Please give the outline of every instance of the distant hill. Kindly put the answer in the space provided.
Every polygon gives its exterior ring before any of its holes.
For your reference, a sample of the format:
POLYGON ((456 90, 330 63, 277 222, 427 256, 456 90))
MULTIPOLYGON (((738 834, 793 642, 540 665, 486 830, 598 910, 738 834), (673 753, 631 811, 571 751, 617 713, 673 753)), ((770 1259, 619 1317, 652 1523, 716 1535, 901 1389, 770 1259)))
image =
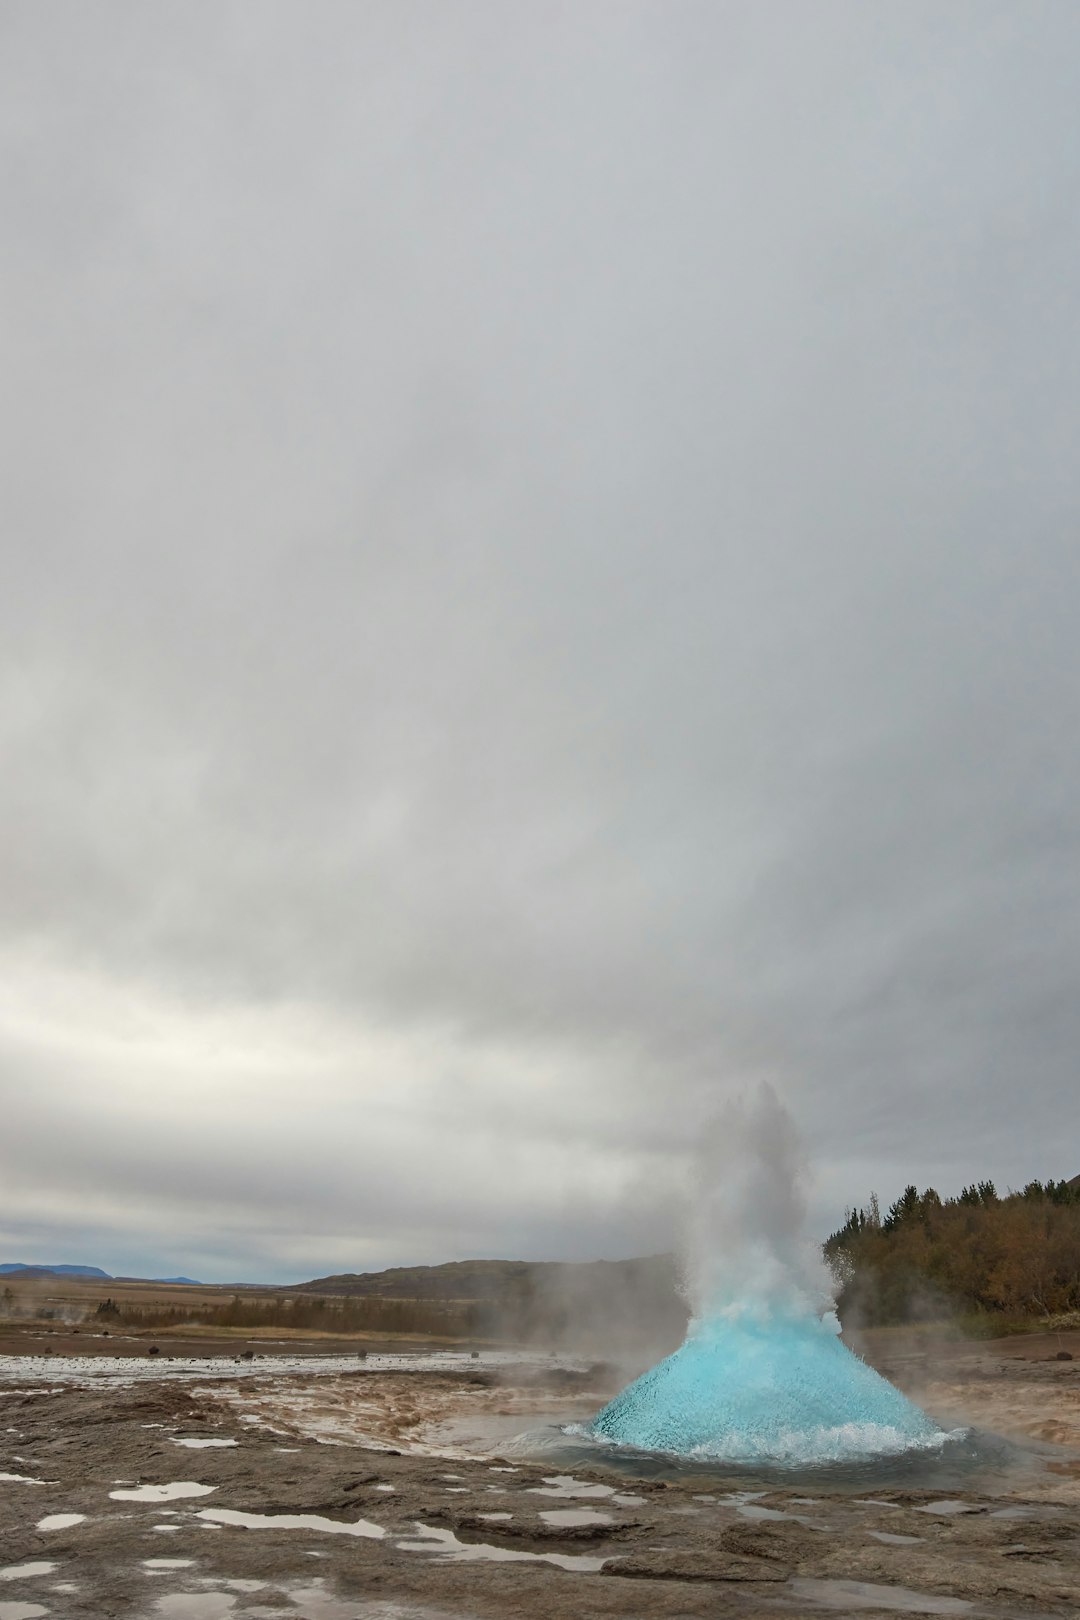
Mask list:
POLYGON ((143 1277, 119 1274, 110 1279, 119 1283, 126 1282, 146 1282, 164 1285, 183 1285, 203 1287, 207 1286, 194 1279, 185 1276, 167 1277, 143 1277))
POLYGON ((620 1261, 569 1262, 484 1260, 450 1262, 433 1266, 397 1267, 375 1272, 335 1274, 290 1286, 294 1292, 422 1300, 497 1301, 524 1291, 544 1291, 548 1285, 572 1282, 579 1288, 606 1288, 617 1282, 632 1285, 659 1282, 672 1289, 676 1280, 674 1257, 663 1255, 620 1261))
POLYGON ((398 1267, 378 1272, 337 1274, 293 1286, 292 1293, 415 1302, 466 1309, 476 1335, 607 1353, 617 1343, 626 1358, 638 1358, 642 1367, 678 1345, 685 1331, 689 1311, 679 1292, 677 1265, 671 1254, 620 1261, 562 1262, 471 1260, 434 1266, 398 1267))
POLYGON ((0 1264, 0 1275, 26 1279, 51 1276, 60 1277, 85 1278, 94 1280, 124 1282, 151 1282, 170 1285, 204 1286, 196 1280, 185 1276, 161 1278, 143 1278, 124 1276, 115 1276, 99 1268, 90 1266, 11 1263, 0 1264))
POLYGON ((26 1274, 83 1277, 105 1280, 114 1280, 110 1274, 99 1268, 87 1266, 64 1264, 55 1265, 49 1264, 0 1263, 0 1275, 26 1274))

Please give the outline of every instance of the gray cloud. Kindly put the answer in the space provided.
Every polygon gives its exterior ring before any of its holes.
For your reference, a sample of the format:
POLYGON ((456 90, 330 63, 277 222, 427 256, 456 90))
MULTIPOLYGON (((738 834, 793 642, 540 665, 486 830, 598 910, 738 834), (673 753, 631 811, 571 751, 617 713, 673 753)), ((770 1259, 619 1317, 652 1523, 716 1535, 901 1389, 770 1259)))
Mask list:
POLYGON ((10 5, 0 23, 5 589, 0 600, 2 1083, 0 1245, 93 1246, 97 1261, 266 1276, 475 1253, 614 1255, 668 1242, 681 1161, 705 1112, 749 1076, 770 1075, 794 1106, 819 1167, 818 1221, 877 1186, 1066 1174, 1077 1037, 1078 570, 1075 60, 1080 28, 1071 5, 603 4, 568 6, 10 5))

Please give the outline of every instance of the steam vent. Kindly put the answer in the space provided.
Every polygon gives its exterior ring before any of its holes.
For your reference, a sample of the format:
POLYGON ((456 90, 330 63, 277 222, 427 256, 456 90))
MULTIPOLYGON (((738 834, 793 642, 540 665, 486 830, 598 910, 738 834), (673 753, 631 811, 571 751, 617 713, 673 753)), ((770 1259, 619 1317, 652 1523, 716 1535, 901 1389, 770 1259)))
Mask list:
POLYGON ((935 1445, 944 1437, 941 1430, 916 1406, 842 1344, 830 1323, 809 1315, 767 1318, 715 1316, 694 1324, 680 1349, 635 1380, 598 1414, 590 1429, 596 1437, 642 1449, 736 1461, 771 1460, 793 1465, 861 1458, 935 1445))

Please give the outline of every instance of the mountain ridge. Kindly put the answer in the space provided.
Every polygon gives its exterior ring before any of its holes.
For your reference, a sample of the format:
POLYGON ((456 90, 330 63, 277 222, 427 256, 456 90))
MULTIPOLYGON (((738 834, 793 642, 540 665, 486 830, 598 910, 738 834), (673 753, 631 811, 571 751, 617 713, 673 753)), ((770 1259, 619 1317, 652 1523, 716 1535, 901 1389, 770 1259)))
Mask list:
POLYGON ((113 1280, 110 1274, 98 1267, 68 1264, 22 1263, 0 1263, 0 1275, 19 1276, 27 1274, 84 1277, 105 1280, 113 1280))
POLYGON ((67 1277, 103 1281, 128 1282, 148 1282, 160 1284, 206 1286, 187 1276, 145 1278, 111 1274, 101 1268, 81 1265, 9 1262, 0 1264, 0 1276, 23 1280, 50 1277, 67 1277))

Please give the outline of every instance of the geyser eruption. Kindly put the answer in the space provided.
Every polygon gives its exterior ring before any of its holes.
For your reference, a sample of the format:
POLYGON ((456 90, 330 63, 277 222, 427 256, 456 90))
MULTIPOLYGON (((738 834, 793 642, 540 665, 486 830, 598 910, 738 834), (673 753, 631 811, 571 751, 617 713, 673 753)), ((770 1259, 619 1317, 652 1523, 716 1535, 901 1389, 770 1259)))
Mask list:
POLYGON ((833 1285, 818 1249, 804 1238, 807 1168, 794 1125, 770 1087, 763 1086, 752 1099, 731 1104, 715 1122, 701 1146, 690 1224, 686 1281, 693 1316, 681 1348, 637 1379, 598 1414, 589 1430, 595 1437, 644 1449, 736 1461, 769 1460, 791 1464, 862 1458, 940 1443, 942 1431, 912 1403, 843 1345, 832 1309, 833 1285))

